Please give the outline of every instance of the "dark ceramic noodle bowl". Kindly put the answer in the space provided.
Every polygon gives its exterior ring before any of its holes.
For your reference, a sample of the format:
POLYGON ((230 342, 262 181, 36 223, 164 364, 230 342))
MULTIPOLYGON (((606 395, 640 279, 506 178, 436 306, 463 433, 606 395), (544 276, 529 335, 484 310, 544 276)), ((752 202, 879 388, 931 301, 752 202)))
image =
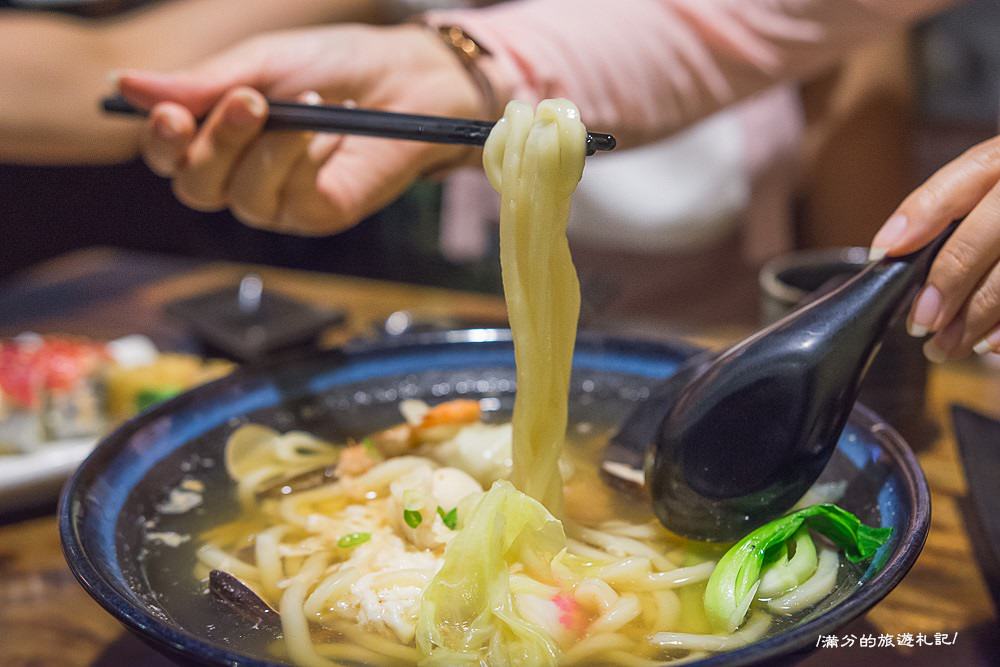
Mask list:
MULTIPOLYGON (((301 429, 329 438, 356 437, 399 421, 397 405, 403 398, 421 398, 433 403, 456 397, 492 398, 490 419, 507 419, 513 402, 514 362, 509 331, 484 329, 427 334, 340 351, 321 352, 290 362, 245 370, 180 396, 133 419, 103 440, 66 486, 58 515, 66 559, 81 584, 106 610, 155 648, 186 663, 216 665, 275 665, 265 646, 277 636, 226 615, 209 596, 203 594, 191 575, 194 541, 179 546, 171 562, 144 541, 147 523, 168 491, 188 475, 207 480, 204 526, 235 514, 235 502, 222 465, 223 445, 234 428, 251 420, 280 430, 301 429)), ((815 608, 782 624, 779 632, 745 648, 708 657, 698 665, 746 665, 774 659, 814 646, 818 635, 830 633, 876 604, 901 580, 917 558, 926 537, 930 514, 928 487, 914 457, 897 433, 870 411, 858 405, 821 480, 848 482, 841 504, 870 524, 894 527, 893 537, 864 568, 843 568, 835 591, 815 608)), ((612 426, 619 423, 656 382, 668 376, 695 349, 681 344, 655 344, 581 334, 574 359, 570 419, 612 426)), ((154 530, 172 530, 171 518, 163 517, 154 530)))

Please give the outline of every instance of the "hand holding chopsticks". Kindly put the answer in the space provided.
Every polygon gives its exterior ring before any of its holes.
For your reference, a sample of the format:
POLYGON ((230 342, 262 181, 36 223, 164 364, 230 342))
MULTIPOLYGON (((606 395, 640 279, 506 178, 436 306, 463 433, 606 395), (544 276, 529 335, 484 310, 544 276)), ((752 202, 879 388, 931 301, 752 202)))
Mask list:
MULTIPOLYGON (((395 200, 420 176, 475 162, 469 146, 484 142, 493 123, 461 120, 483 112, 499 117, 499 109, 486 109, 483 94, 454 54, 429 29, 414 25, 379 27, 338 25, 261 35, 181 71, 169 73, 126 71, 117 76, 118 91, 149 116, 139 132, 142 157, 156 173, 171 179, 174 192, 183 203, 200 210, 230 209, 237 218, 255 227, 288 233, 323 235, 341 232, 395 200), (313 107, 312 102, 354 100, 360 109, 313 107), (392 113, 363 110, 378 108, 404 112, 392 113), (262 91, 279 101, 269 104, 262 91), (417 141, 384 140, 383 136, 417 141)), ((130 114, 136 112, 119 98, 108 102, 108 110, 130 114)), ((611 147, 611 138, 593 134, 593 150, 611 147)))
MULTIPOLYGON (((316 105, 268 100, 269 114, 264 128, 268 130, 296 130, 358 135, 438 143, 483 146, 495 122, 477 120, 401 113, 327 105, 316 105)), ((101 105, 105 112, 129 115, 145 116, 147 112, 129 103, 121 94, 103 98, 101 105)), ((616 139, 610 134, 590 132, 587 136, 587 156, 599 151, 609 151, 615 149, 616 139)))

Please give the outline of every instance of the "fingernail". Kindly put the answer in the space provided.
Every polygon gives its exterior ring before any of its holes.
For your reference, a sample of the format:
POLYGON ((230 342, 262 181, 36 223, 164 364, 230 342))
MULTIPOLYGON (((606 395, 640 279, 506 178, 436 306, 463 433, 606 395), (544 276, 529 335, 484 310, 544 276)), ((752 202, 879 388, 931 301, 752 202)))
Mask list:
POLYGON ((249 125, 257 122, 265 113, 265 109, 261 100, 256 96, 248 92, 239 92, 234 97, 234 103, 230 104, 226 111, 226 119, 236 124, 249 125))
POLYGON ((172 117, 165 113, 161 113, 156 115, 153 122, 155 131, 160 138, 169 141, 173 141, 181 135, 181 130, 177 125, 172 117))
POLYGON ((964 322, 959 319, 954 319, 935 336, 925 344, 923 348, 925 356, 931 361, 935 363, 942 363, 948 359, 952 351, 961 341, 964 331, 964 322))
POLYGON ((928 360, 934 363, 942 363, 947 360, 947 353, 938 346, 935 340, 930 340, 925 343, 923 347, 923 353, 928 360))
POLYGON ((908 329, 911 336, 920 337, 926 336, 935 323, 941 310, 942 298, 940 291, 934 285, 927 285, 919 294, 913 307, 913 314, 908 329))
POLYGON ((305 104, 312 105, 317 105, 321 104, 323 100, 321 96, 318 92, 310 90, 311 91, 306 91, 299 96, 299 101, 305 104))
POLYGON ((166 75, 158 75, 154 73, 150 73, 132 68, 116 68, 106 72, 105 79, 109 85, 117 88, 124 77, 135 76, 142 76, 146 78, 159 77, 161 78, 166 75))
POLYGON ((1000 327, 998 327, 990 333, 976 344, 973 349, 976 354, 983 355, 1000 350, 1000 327))
POLYGON ((887 253, 902 237, 907 227, 908 221, 906 216, 901 213, 896 213, 888 219, 874 237, 869 253, 869 260, 874 261, 882 259, 887 253))

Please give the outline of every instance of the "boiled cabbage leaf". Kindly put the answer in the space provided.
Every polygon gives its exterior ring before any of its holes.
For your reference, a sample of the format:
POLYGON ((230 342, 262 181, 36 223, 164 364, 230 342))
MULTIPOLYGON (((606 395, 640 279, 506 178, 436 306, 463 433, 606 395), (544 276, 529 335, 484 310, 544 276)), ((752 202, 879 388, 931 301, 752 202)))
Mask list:
POLYGON ((488 664, 500 667, 556 665, 559 654, 559 646, 540 626, 527 620, 517 612, 510 589, 509 568, 519 562, 524 573, 542 582, 551 581, 550 561, 565 548, 566 539, 562 524, 541 504, 505 481, 497 481, 462 521, 461 529, 446 548, 442 567, 424 592, 417 625, 417 644, 424 658, 422 665, 473 665, 488 664))

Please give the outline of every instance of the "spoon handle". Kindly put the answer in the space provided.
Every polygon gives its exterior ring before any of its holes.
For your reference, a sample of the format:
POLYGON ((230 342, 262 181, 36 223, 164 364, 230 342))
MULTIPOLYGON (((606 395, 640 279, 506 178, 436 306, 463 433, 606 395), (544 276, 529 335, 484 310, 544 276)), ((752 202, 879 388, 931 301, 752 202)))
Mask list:
MULTIPOLYGON (((909 307, 926 278, 938 253, 961 222, 957 221, 952 223, 933 240, 924 247, 910 254, 897 257, 887 257, 870 265, 842 285, 816 300, 816 304, 806 307, 806 311, 813 310, 813 318, 834 319, 842 330, 850 330, 853 335, 868 336, 874 340, 880 340, 886 331, 909 307), (819 302, 827 302, 826 306, 819 306, 819 302)), ((797 317, 801 320, 811 317, 805 312, 800 312, 797 317)))
POLYGON ((933 263, 941 249, 961 222, 961 220, 953 222, 933 240, 921 249, 907 255, 896 257, 887 257, 874 264, 866 270, 878 274, 882 274, 908 288, 918 287, 925 281, 933 263))

